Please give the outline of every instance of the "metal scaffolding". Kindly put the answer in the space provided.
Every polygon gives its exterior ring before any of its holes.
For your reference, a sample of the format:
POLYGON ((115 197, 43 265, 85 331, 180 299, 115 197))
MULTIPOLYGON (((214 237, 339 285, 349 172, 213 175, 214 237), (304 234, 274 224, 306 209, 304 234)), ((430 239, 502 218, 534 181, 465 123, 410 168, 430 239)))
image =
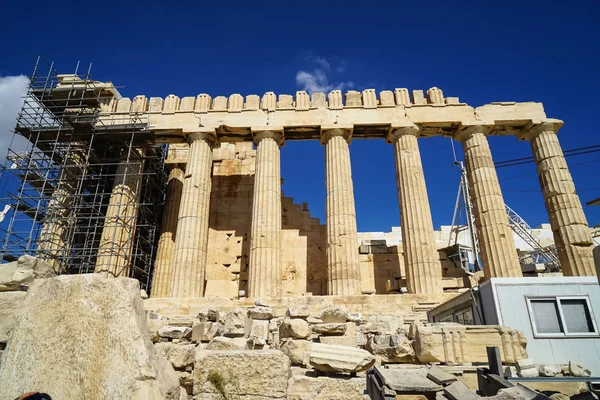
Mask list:
POLYGON ((134 112, 115 114, 110 124, 103 124, 99 117, 101 112, 110 108, 121 98, 118 90, 109 82, 105 83, 91 80, 91 65, 82 73, 78 64, 73 74, 59 74, 51 63, 40 57, 36 63, 24 101, 16 123, 13 144, 8 150, 7 161, 0 174, 4 190, 1 206, 7 219, 2 225, 5 234, 0 251, 0 261, 12 261, 25 254, 34 255, 53 264, 57 273, 86 273, 95 271, 99 251, 111 257, 114 253, 128 261, 122 275, 137 278, 145 289, 150 284, 167 176, 164 167, 166 152, 165 146, 155 143, 146 113, 134 112), (131 233, 125 241, 107 237, 104 227, 110 224, 124 224, 130 228, 131 233))

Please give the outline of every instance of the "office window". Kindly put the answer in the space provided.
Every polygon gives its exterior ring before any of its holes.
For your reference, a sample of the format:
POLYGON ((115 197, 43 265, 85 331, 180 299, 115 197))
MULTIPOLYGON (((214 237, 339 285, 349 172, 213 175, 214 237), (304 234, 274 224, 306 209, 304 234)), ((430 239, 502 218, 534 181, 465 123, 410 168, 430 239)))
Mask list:
POLYGON ((534 333, 536 337, 556 337, 579 336, 598 336, 598 332, 596 323, 591 312, 589 301, 587 297, 558 297, 531 297, 527 298, 529 312, 534 333))
POLYGON ((594 333, 595 330, 588 306, 585 299, 561 299, 560 302, 564 317, 567 332, 590 333, 594 333))
POLYGON ((555 300, 534 300, 530 300, 532 312, 532 317, 537 333, 547 334, 548 333, 562 333, 563 331, 561 324, 557 301, 555 300))

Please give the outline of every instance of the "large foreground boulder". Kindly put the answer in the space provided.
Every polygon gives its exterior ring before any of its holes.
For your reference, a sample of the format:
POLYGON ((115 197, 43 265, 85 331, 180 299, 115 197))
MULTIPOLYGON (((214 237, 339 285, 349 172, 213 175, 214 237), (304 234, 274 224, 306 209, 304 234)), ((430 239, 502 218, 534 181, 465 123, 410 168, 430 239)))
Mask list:
POLYGON ((0 292, 0 343, 8 343, 9 335, 14 326, 14 314, 17 309, 21 307, 21 304, 26 295, 26 292, 0 292))
POLYGON ((194 387, 193 392, 196 400, 212 400, 225 399, 248 400, 263 400, 286 399, 288 380, 290 376, 290 360, 279 350, 203 350, 197 352, 193 375, 194 387))
POLYGON ((157 356, 151 343, 138 281, 127 278, 104 278, 97 274, 87 274, 58 277, 34 281, 15 317, 16 322, 5 351, 0 369, 0 399, 13 399, 28 391, 46 392, 56 399, 137 399, 142 400, 179 399, 180 392, 178 378, 169 362, 157 356))

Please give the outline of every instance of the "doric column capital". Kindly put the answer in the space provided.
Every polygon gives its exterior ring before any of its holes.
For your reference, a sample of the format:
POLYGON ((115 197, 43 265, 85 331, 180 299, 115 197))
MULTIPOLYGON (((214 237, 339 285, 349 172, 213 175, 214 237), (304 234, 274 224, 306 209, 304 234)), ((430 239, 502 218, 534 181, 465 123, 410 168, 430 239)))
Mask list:
POLYGON ((284 140, 283 127, 262 127, 260 128, 252 128, 252 133, 254 144, 257 145, 264 139, 272 139, 280 146, 284 145, 284 140))
POLYGON ((454 139, 463 142, 468 139, 472 136, 477 133, 481 133, 487 136, 491 129, 490 125, 481 121, 473 121, 475 122, 462 123, 457 129, 453 136, 454 139))
POLYGON ((418 138, 421 133, 420 128, 414 124, 403 126, 392 126, 388 134, 386 140, 387 138, 388 143, 394 143, 398 141, 402 136, 407 135, 412 135, 418 138))
POLYGON ((548 120, 536 121, 532 121, 527 125, 524 128, 517 136, 519 140, 526 140, 530 141, 534 139, 543 132, 551 131, 557 134, 558 130, 565 124, 562 120, 554 119, 546 119, 548 120))
POLYGON ((345 126, 336 126, 334 127, 322 127, 321 132, 321 144, 326 145, 329 140, 334 137, 339 136, 343 137, 349 145, 350 141, 351 143, 353 131, 353 127, 345 126))
POLYGON ((184 171, 185 169, 185 164, 179 163, 165 163, 165 168, 170 172, 178 169, 184 171))
POLYGON ((200 131, 198 132, 184 133, 186 141, 190 144, 197 140, 203 140, 207 142, 211 147, 218 143, 218 139, 214 131, 208 131, 204 132, 200 131))

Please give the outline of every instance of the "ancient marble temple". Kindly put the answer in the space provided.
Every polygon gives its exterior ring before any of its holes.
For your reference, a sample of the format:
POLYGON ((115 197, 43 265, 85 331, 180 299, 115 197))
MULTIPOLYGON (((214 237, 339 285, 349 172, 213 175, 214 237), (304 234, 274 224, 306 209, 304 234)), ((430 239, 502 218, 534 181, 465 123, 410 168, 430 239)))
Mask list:
MULTIPOLYGON (((141 96, 113 101, 105 106, 100 119, 107 125, 117 114, 138 113, 144 117, 160 141, 170 144, 168 158, 169 178, 150 296, 156 297, 246 296, 264 298, 285 296, 378 294, 398 290, 416 294, 438 294, 448 287, 452 277, 443 269, 435 242, 427 188, 418 142, 434 136, 451 137, 462 144, 485 278, 522 276, 522 272, 487 137, 508 136, 503 140, 529 140, 564 276, 595 275, 592 253, 593 243, 585 217, 556 134, 564 122, 546 116, 541 103, 497 102, 474 108, 442 93, 437 87, 426 91, 401 89, 377 93, 373 90, 321 93, 297 92, 295 96, 282 94, 211 96, 152 98, 141 96), (384 254, 361 253, 358 238, 349 145, 364 138, 381 138, 394 148, 403 245, 384 254), (281 145, 294 146, 295 140, 319 140, 324 148, 326 185, 326 224, 311 217, 306 204, 297 204, 281 192, 281 145)), ((106 237, 124 243, 135 227, 130 221, 112 217, 106 237)), ((96 270, 126 273, 127 260, 117 254, 108 266, 101 249, 96 270)), ((134 181, 114 186, 115 193, 126 199, 136 197, 134 181)))

